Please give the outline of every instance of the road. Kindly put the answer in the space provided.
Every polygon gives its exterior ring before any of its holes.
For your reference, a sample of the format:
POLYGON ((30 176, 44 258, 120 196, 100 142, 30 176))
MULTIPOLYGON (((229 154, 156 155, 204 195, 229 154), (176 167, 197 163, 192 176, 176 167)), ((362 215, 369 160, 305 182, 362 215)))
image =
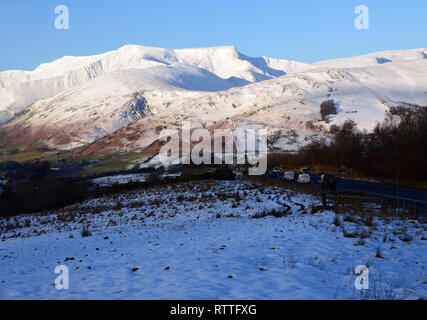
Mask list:
MULTIPOLYGON (((417 189, 405 188, 399 188, 399 196, 397 193, 396 187, 394 186, 387 185, 347 179, 337 178, 337 191, 350 191, 367 193, 374 196, 384 197, 392 201, 399 199, 401 205, 409 207, 414 207, 416 206, 423 211, 427 211, 427 191, 417 189)), ((321 175, 311 175, 312 185, 317 186, 321 175)), ((281 177, 276 179, 282 179, 281 177)))

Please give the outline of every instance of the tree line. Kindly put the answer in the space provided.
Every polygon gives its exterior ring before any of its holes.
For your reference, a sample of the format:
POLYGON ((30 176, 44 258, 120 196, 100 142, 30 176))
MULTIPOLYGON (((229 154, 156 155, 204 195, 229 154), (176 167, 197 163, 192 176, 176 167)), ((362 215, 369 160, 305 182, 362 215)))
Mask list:
MULTIPOLYGON (((427 112, 425 108, 415 111, 401 109, 389 113, 383 122, 377 124, 372 132, 360 131, 357 127, 355 122, 348 120, 341 127, 331 126, 333 137, 331 141, 325 142, 314 142, 301 149, 298 153, 286 155, 278 161, 285 167, 295 168, 308 165, 315 166, 339 167, 344 166, 352 169, 361 175, 395 181, 397 180, 411 183, 427 181, 427 112)), ((278 165, 277 161, 273 161, 273 165, 278 165)))

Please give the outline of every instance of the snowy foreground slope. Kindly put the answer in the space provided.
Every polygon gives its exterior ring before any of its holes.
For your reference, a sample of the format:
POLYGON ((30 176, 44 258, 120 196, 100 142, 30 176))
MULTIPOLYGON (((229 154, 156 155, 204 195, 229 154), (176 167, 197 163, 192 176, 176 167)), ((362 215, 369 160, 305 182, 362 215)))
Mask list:
POLYGON ((330 211, 311 212, 319 203, 319 199, 274 187, 265 187, 247 182, 202 182, 166 186, 159 192, 156 188, 93 200, 46 215, 21 216, 0 222, 2 227, 0 247, 0 299, 412 299, 427 298, 427 261, 426 224, 416 221, 374 219, 373 225, 369 226, 363 218, 339 216, 340 226, 334 224, 335 214, 330 211), (370 274, 370 290, 356 291, 354 268, 359 265, 368 265, 370 274), (69 290, 58 291, 53 284, 57 275, 53 272, 57 265, 66 265, 69 270, 69 290), (92 235, 84 238, 80 235, 83 225, 89 226, 92 235), (344 237, 342 229, 362 235, 355 238, 344 237), (279 218, 264 215, 272 212, 284 214, 279 218), (380 257, 375 257, 379 247, 381 251, 380 257))
POLYGON ((0 125, 0 147, 28 144, 28 149, 46 147, 56 150, 69 150, 84 147, 102 152, 133 151, 142 152, 159 138, 155 127, 177 128, 185 120, 191 120, 200 127, 213 128, 254 127, 267 129, 277 138, 273 149, 294 150, 314 139, 327 135, 332 124, 341 124, 348 119, 354 120, 361 129, 371 130, 377 122, 382 121, 390 108, 400 106, 427 106, 427 49, 421 49, 381 52, 357 57, 307 64, 264 57, 254 58, 241 54, 233 47, 221 47, 175 50, 137 46, 125 46, 120 49, 96 56, 82 57, 67 57, 42 65, 33 71, 6 71, 0 73, 0 125), (327 100, 334 100, 338 114, 323 120, 320 114, 320 104, 327 100), (299 136, 295 141, 290 135, 289 130, 295 130, 299 136), (102 149, 106 144, 103 138, 107 140, 108 149, 102 149))

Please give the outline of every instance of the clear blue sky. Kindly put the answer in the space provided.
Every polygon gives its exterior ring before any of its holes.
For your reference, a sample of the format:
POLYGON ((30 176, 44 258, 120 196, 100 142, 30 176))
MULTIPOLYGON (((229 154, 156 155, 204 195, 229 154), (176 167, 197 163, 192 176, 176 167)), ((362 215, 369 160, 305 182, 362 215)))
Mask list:
POLYGON ((51 61, 66 55, 90 55, 116 49, 125 44, 135 44, 171 48, 199 47, 225 45, 235 45, 239 51, 251 56, 265 56, 309 62, 385 50, 427 47, 427 0, 322 0, 257 0, 161 0, 123 0, 119 1, 81 0, 0 0, 0 70, 17 69, 32 70, 41 63, 51 61), (370 28, 367 32, 354 29, 354 8, 360 4, 366 4, 370 10, 370 28), (61 4, 68 5, 70 12, 70 30, 57 31, 54 26, 55 15, 54 8, 61 4))

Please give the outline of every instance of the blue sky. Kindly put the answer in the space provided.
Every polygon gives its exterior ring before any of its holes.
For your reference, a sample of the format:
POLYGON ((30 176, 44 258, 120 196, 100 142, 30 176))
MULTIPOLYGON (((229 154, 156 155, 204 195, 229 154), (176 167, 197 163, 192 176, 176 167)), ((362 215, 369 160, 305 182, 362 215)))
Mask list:
POLYGON ((199 47, 225 45, 235 45, 239 51, 251 56, 265 56, 311 62, 332 58, 351 56, 375 51, 427 47, 427 0, 407 0, 403 1, 389 0, 301 0, 297 1, 279 0, 247 1, 237 0, 164 0, 160 1, 132 0, 113 1, 87 0, 0 0, 0 70, 17 69, 32 70, 41 63, 51 61, 66 55, 90 55, 116 49, 125 44, 135 44, 171 48, 199 47), (354 10, 358 4, 368 5, 370 12, 370 30, 356 30, 354 26, 355 15, 354 10), (54 28, 55 7, 61 4, 67 5, 70 12, 70 29, 58 31, 54 28))

